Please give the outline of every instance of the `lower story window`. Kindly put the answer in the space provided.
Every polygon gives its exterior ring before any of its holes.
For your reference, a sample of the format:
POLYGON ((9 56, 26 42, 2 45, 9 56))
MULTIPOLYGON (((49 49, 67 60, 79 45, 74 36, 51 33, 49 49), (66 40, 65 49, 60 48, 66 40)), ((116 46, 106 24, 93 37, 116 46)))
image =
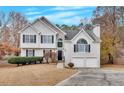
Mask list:
POLYGON ((30 50, 26 50, 26 56, 29 57, 35 56, 35 50, 31 49, 30 50))

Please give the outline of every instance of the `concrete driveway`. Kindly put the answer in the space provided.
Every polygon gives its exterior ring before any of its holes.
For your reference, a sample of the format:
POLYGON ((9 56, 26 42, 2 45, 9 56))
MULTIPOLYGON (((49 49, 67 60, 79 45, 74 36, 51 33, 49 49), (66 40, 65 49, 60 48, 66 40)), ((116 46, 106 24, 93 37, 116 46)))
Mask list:
POLYGON ((110 70, 94 69, 79 69, 79 71, 75 74, 67 79, 57 84, 57 86, 123 86, 124 84, 124 72, 110 70))

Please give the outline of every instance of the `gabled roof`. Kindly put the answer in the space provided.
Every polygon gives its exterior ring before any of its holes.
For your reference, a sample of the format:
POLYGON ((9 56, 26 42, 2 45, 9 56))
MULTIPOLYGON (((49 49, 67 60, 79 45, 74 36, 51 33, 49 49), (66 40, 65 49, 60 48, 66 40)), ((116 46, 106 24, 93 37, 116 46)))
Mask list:
MULTIPOLYGON (((77 31, 69 30, 68 31, 64 31, 67 33, 65 37, 66 40, 72 40, 80 31, 75 30, 77 31)), ((85 31, 94 41, 95 42, 100 42, 100 39, 94 34, 92 30, 90 31, 87 30, 87 31, 83 29, 82 31, 85 31)))
POLYGON ((34 31, 38 33, 38 31, 33 27, 31 23, 29 23, 21 29, 18 33, 20 33, 29 27, 31 27, 34 31))
POLYGON ((20 33, 26 29, 26 28, 30 26, 34 29, 36 30, 35 27, 32 26, 33 24, 39 20, 42 21, 50 27, 54 29, 56 31, 57 30, 61 32, 65 35, 67 34, 55 25, 50 22, 47 18, 43 17, 40 18, 36 19, 34 22, 27 24, 24 28, 19 31, 19 33, 20 33))
POLYGON ((58 30, 64 34, 67 34, 65 32, 52 23, 46 18, 45 17, 41 17, 40 20, 41 20, 47 24, 51 27, 56 30, 58 30))

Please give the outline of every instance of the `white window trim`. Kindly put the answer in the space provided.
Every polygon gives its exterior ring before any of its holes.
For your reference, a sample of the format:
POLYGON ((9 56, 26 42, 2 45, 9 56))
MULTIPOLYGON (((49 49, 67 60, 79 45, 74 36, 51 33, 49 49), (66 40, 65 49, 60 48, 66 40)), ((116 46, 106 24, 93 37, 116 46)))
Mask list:
POLYGON ((25 35, 25 43, 35 43, 35 36, 33 35, 25 35))
POLYGON ((49 44, 47 43, 52 44, 52 35, 42 35, 43 43, 49 44))
POLYGON ((74 44, 78 46, 78 49, 76 49, 75 53, 89 53, 89 51, 85 48, 90 45, 88 44, 74 44), (82 49, 80 48, 79 50, 79 45, 80 47, 81 45, 82 49), (82 47, 82 46, 83 46, 84 47, 82 47))
MULTIPOLYGON (((26 50, 28 51, 27 55, 29 56, 27 57, 32 57, 36 54, 33 55, 33 51, 34 51, 36 50, 30 49, 26 50)), ((34 52, 34 53, 35 53, 36 52, 34 52)))
POLYGON ((58 48, 62 48, 63 46, 63 39, 59 38, 57 44, 57 46, 58 48), (58 45, 58 43, 62 43, 62 46, 60 47, 58 45), (61 40, 60 41, 60 39, 61 39, 61 40))

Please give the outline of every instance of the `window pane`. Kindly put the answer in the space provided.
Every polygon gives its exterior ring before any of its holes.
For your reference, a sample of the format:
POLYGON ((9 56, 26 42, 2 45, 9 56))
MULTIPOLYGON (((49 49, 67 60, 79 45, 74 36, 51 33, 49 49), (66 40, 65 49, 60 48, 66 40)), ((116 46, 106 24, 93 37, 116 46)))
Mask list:
POLYGON ((34 35, 30 35, 30 43, 34 43, 34 35))
POLYGON ((89 52, 89 47, 91 47, 87 44, 76 44, 75 47, 75 52, 89 52))
POLYGON ((85 39, 81 39, 77 41, 77 44, 87 44, 87 41, 85 39))
POLYGON ((33 56, 33 50, 28 50, 28 56, 31 57, 33 56))
POLYGON ((46 41, 46 37, 47 36, 43 35, 43 43, 46 43, 47 39, 46 41))
POLYGON ((62 46, 63 43, 62 42, 58 42, 58 47, 62 47, 63 45, 62 46))
POLYGON ((52 43, 52 36, 48 36, 48 43, 52 43))
POLYGON ((58 47, 63 47, 63 42, 61 38, 59 38, 58 41, 57 45, 58 43, 58 47))
POLYGON ((25 35, 25 42, 28 43, 29 43, 29 35, 25 35))
POLYGON ((43 35, 43 43, 52 43, 52 35, 43 35))
POLYGON ((25 42, 28 43, 35 43, 35 35, 25 35, 25 42))

